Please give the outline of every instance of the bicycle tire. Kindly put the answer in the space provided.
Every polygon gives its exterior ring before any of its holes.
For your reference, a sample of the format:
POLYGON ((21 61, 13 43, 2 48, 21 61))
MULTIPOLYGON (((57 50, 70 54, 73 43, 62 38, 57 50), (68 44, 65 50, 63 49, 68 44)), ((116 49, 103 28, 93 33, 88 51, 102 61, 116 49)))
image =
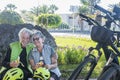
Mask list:
POLYGON ((97 80, 119 80, 118 75, 119 75, 118 72, 119 72, 117 68, 116 70, 116 67, 109 67, 111 68, 107 68, 109 69, 107 70, 100 76, 99 77, 97 80))
MULTIPOLYGON (((95 59, 93 58, 87 57, 89 58, 84 59, 78 66, 72 73, 69 78, 68 80, 76 80, 81 73, 81 72, 85 72, 83 71, 82 71, 87 64, 90 63, 91 65, 95 64, 95 59)), ((87 80, 89 79, 84 79, 87 80)), ((90 66, 90 68, 91 68, 91 67, 90 66)))

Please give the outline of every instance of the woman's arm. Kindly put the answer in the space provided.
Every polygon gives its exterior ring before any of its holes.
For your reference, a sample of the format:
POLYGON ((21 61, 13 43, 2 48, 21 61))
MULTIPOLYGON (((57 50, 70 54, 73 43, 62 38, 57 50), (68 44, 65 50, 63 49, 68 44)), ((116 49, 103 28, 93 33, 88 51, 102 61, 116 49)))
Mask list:
POLYGON ((33 58, 32 60, 31 58, 30 63, 31 67, 34 71, 36 68, 34 62, 33 58))
POLYGON ((58 65, 57 66, 57 61, 58 57, 56 52, 51 58, 51 64, 50 65, 46 65, 44 66, 48 69, 53 69, 57 67, 58 65))

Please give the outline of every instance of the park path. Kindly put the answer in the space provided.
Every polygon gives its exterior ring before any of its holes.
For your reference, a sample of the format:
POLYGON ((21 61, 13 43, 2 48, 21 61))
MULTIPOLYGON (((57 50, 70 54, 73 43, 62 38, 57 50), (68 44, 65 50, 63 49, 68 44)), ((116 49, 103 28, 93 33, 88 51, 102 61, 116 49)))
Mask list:
MULTIPOLYGON (((88 79, 91 80, 98 80, 96 79, 88 79)), ((85 80, 83 79, 76 79, 79 80, 85 80)), ((59 79, 62 80, 67 80, 65 79, 59 79)))
POLYGON ((83 37, 90 38, 90 34, 86 34, 76 33, 64 33, 60 32, 62 33, 55 32, 51 32, 49 33, 53 36, 72 36, 79 37, 83 37))

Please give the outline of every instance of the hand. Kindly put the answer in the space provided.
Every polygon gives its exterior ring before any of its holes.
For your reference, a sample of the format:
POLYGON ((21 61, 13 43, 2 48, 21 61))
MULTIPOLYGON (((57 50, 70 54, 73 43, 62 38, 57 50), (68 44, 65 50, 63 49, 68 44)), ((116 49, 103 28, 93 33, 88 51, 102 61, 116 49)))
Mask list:
POLYGON ((52 68, 51 65, 47 65, 49 64, 45 65, 45 68, 50 69, 52 68))
POLYGON ((15 61, 11 61, 13 62, 10 62, 10 67, 13 67, 14 68, 19 66, 19 63, 15 61))
POLYGON ((43 67, 44 65, 44 63, 42 61, 38 63, 40 67, 43 67))
POLYGON ((36 69, 40 67, 41 67, 39 63, 38 62, 35 66, 36 69))
POLYGON ((36 69, 40 67, 44 67, 43 66, 44 63, 38 63, 33 67, 36 69))

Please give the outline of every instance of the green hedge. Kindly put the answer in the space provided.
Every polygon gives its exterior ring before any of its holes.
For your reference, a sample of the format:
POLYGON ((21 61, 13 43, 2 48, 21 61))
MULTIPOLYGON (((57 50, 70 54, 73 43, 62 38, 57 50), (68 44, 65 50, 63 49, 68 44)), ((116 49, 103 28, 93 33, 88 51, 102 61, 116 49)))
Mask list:
POLYGON ((74 47, 72 48, 66 47, 64 48, 59 48, 57 49, 58 57, 58 63, 60 64, 64 64, 62 65, 67 64, 76 64, 80 63, 82 59, 85 55, 87 53, 86 49, 85 49, 81 47, 76 47, 78 48, 74 47))

